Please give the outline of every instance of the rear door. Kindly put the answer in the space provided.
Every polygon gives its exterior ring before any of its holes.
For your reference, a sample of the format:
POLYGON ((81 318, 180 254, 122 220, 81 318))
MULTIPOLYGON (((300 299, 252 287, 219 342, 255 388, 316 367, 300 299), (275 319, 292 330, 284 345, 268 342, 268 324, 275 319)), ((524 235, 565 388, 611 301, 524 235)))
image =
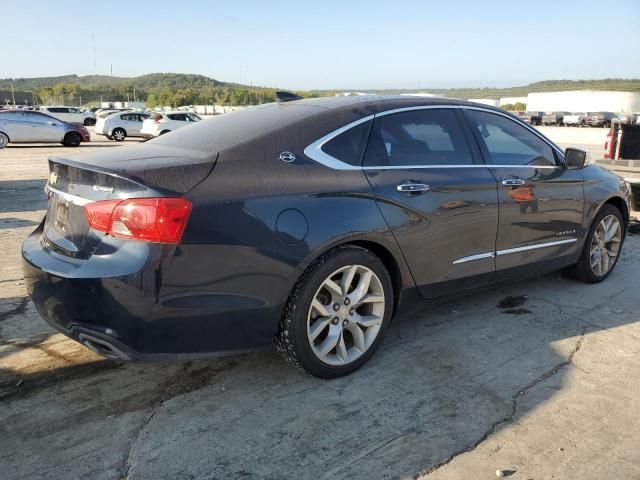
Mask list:
POLYGON ((585 234, 582 228, 583 208, 583 178, 578 170, 568 170, 563 167, 561 152, 533 129, 520 123, 505 114, 465 106, 464 110, 486 161, 497 179, 500 207, 500 218, 496 246, 496 270, 506 274, 510 268, 537 267, 540 262, 559 261, 560 257, 572 255, 576 252, 578 238, 585 234))
POLYGON ((363 162, 364 171, 373 189, 379 208, 394 234, 406 258, 413 276, 422 294, 427 297, 436 296, 492 280, 494 273, 494 252, 498 218, 497 184, 489 170, 482 164, 477 148, 458 108, 426 108, 420 107, 397 110, 376 115, 363 162))

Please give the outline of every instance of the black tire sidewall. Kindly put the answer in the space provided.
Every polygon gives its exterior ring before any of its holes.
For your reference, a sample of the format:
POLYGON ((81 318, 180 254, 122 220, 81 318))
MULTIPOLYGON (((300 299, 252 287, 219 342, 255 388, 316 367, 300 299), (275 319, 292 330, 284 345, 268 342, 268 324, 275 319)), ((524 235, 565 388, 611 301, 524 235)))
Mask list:
POLYGON ((305 280, 295 300, 295 308, 291 319, 292 337, 297 357, 304 369, 313 375, 324 378, 333 378, 345 375, 354 371, 364 364, 375 352, 382 340, 384 334, 390 323, 393 310, 393 289, 390 277, 383 263, 374 254, 360 247, 350 247, 337 250, 324 262, 316 267, 305 280), (334 366, 326 364, 317 358, 313 352, 307 338, 307 317, 309 308, 318 288, 327 277, 336 270, 343 266, 357 264, 369 267, 378 277, 382 284, 385 296, 385 311, 382 326, 374 342, 366 352, 353 362, 345 366, 334 366))
POLYGON ((64 141, 65 146, 74 147, 79 146, 82 140, 79 134, 75 132, 70 132, 66 134, 65 139, 65 143, 64 141))
POLYGON ((597 283, 606 279, 613 271, 621 255, 623 245, 625 238, 625 224, 624 219, 619 209, 614 206, 606 203, 599 211, 592 223, 585 241, 580 259, 577 265, 577 272, 580 280, 590 283, 597 283), (590 252, 592 240, 596 230, 602 219, 610 215, 615 215, 619 221, 622 232, 620 248, 613 264, 606 274, 599 276, 594 273, 591 267, 590 260, 590 252))

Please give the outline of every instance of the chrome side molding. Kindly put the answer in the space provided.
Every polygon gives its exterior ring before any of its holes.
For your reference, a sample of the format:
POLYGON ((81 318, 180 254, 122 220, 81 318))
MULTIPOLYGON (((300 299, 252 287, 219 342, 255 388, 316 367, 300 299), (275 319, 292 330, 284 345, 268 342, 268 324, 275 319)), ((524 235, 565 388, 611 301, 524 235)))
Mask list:
POLYGON ((452 264, 460 264, 472 261, 516 253, 526 251, 568 244, 577 242, 578 238, 572 238, 563 240, 548 242, 543 243, 512 248, 477 254, 460 258, 452 262, 452 264))

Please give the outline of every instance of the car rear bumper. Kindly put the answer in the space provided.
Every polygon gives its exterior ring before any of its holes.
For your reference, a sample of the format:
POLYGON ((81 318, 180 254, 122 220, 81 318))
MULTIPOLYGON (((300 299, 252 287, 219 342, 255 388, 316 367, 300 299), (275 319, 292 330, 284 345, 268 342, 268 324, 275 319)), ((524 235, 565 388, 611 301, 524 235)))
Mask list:
POLYGON ((23 270, 27 291, 38 312, 49 325, 72 339, 82 343, 103 356, 125 360, 152 361, 166 359, 181 359, 198 358, 221 352, 235 352, 270 344, 282 306, 255 305, 238 298, 212 293, 208 302, 194 302, 193 292, 188 289, 177 295, 174 288, 168 298, 162 299, 163 273, 169 270, 176 246, 135 242, 142 253, 135 258, 130 251, 116 250, 110 255, 95 255, 89 260, 74 260, 52 251, 41 243, 42 226, 23 243, 23 270), (214 305, 210 298, 217 299, 214 305))

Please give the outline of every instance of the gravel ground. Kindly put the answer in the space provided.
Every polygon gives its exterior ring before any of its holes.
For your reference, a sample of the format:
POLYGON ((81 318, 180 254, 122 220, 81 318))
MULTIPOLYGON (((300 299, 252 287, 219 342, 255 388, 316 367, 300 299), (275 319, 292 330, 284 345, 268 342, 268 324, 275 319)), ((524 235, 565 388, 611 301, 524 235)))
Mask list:
MULTIPOLYGON (((104 148, 128 148, 118 144, 98 141, 72 150, 50 145, 10 147, 0 152, 0 285, 0 469, 2 479, 96 479, 360 478, 491 479, 498 469, 515 479, 578 478, 588 480, 640 478, 640 428, 640 299, 637 294, 640 277, 640 237, 637 226, 627 240, 620 263, 608 281, 587 287, 556 274, 489 288, 440 305, 420 307, 412 317, 393 325, 375 357, 363 369, 346 378, 330 381, 314 379, 289 367, 271 349, 204 361, 167 364, 124 364, 105 360, 48 328, 25 297, 19 261, 20 243, 42 218, 48 154, 104 148)), ((545 128, 545 133, 564 146, 578 143, 597 153, 600 129, 545 128)))

